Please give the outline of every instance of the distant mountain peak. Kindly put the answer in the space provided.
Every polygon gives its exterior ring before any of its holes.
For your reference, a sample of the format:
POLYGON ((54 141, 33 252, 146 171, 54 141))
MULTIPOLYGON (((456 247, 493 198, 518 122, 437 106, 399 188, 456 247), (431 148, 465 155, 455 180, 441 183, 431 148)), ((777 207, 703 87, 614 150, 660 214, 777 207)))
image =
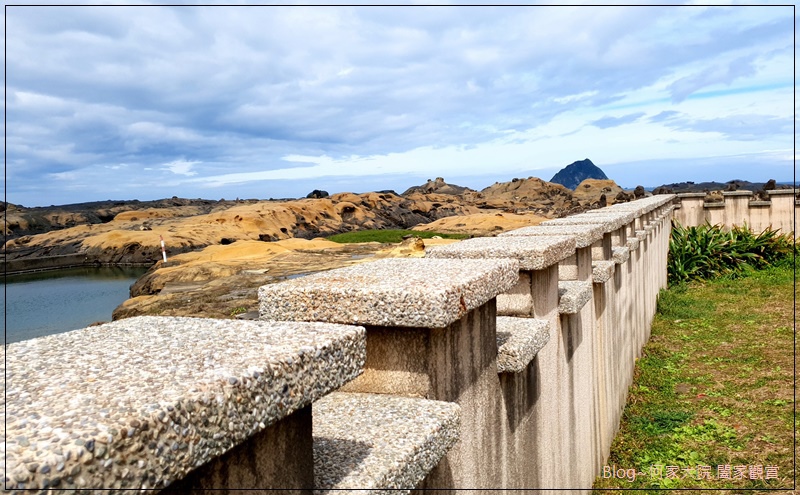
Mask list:
POLYGON ((607 180, 608 178, 604 172, 600 168, 593 164, 591 160, 587 158, 583 160, 576 161, 562 169, 554 175, 550 182, 560 184, 574 191, 582 181, 586 179, 590 179, 607 180))

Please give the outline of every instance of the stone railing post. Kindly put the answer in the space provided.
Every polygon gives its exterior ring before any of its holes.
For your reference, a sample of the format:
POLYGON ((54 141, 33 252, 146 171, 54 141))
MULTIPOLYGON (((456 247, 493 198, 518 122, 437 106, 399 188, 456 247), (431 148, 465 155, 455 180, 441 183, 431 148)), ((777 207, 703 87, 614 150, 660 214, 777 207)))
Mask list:
POLYGON ((751 226, 749 210, 749 202, 753 195, 751 191, 741 190, 743 191, 726 191, 722 193, 723 195, 725 207, 724 214, 724 225, 729 229, 735 226, 751 226))
POLYGON ((772 190, 768 191, 771 203, 769 218, 769 223, 773 229, 780 229, 782 233, 787 233, 794 232, 796 237, 797 231, 793 223, 794 219, 793 215, 795 208, 795 197, 796 191, 793 189, 783 189, 779 190, 772 190))
MULTIPOLYGON (((521 282, 511 294, 498 296, 498 312, 509 315, 512 321, 521 324, 528 318, 546 322, 552 333, 549 340, 522 373, 502 375, 506 411, 517 411, 513 416, 516 420, 508 434, 507 458, 517 464, 511 468, 526 476, 515 481, 512 476, 505 486, 509 488, 537 487, 542 488, 567 488, 590 487, 597 472, 598 463, 592 448, 595 432, 593 376, 593 305, 587 304, 591 299, 591 244, 582 243, 577 253, 575 236, 550 235, 546 236, 505 236, 494 238, 477 238, 429 250, 425 256, 436 258, 478 259, 511 258, 519 261, 521 282), (511 304, 501 306, 501 301, 529 293, 532 304, 530 311, 511 304), (536 390, 536 400, 528 410, 525 406, 532 390, 536 390), (559 273, 568 275, 570 280, 559 280, 559 273), (534 464, 523 463, 525 459, 535 460, 534 464)), ((506 324, 504 320, 498 320, 498 331, 506 324)))
POLYGON ((682 225, 687 227, 703 225, 706 220, 706 211, 704 208, 704 199, 707 193, 681 193, 676 195, 680 201, 680 206, 676 220, 682 225))
POLYGON ((345 392, 387 394, 425 398, 458 403, 461 408, 460 440, 428 475, 419 487, 443 489, 497 488, 503 478, 503 426, 506 420, 502 413, 503 396, 497 372, 496 295, 512 288, 518 281, 518 265, 513 260, 479 260, 385 259, 320 273, 259 288, 260 315, 262 319, 356 323, 365 327, 367 335, 367 356, 363 374, 341 390, 345 392))

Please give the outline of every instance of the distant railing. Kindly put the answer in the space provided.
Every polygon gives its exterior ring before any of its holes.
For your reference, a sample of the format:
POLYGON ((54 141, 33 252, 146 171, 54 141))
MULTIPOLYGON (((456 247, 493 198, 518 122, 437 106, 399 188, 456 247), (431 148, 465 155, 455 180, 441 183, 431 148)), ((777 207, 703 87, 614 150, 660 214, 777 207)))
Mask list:
POLYGON ((713 225, 721 225, 727 227, 748 225, 754 232, 760 232, 767 228, 777 229, 784 233, 796 233, 795 216, 800 210, 800 203, 796 199, 796 195, 800 192, 793 189, 768 190, 769 201, 757 200, 750 191, 739 191, 723 192, 723 201, 713 202, 706 201, 707 193, 678 193, 676 201, 675 220, 686 226, 698 226, 707 222, 713 225))

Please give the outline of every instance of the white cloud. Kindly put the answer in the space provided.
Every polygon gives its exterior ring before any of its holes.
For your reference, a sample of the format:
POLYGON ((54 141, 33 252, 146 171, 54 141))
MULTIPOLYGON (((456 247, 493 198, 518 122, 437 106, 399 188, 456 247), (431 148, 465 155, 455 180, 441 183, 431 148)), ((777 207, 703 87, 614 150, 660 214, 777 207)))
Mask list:
POLYGON ((164 164, 163 170, 168 170, 174 174, 179 175, 192 176, 197 175, 198 172, 192 171, 193 166, 202 162, 196 161, 187 161, 184 159, 180 159, 164 164))
POLYGON ((9 8, 7 23, 9 188, 29 188, 53 174, 77 169, 114 171, 122 184, 133 183, 137 171, 152 169, 172 173, 177 188, 200 184, 239 184, 241 180, 314 180, 315 174, 341 177, 354 172, 369 177, 408 171, 433 176, 454 173, 468 176, 561 166, 588 156, 598 164, 653 158, 681 159, 706 153, 753 152, 757 147, 786 148, 793 138, 783 124, 792 112, 793 10, 755 7, 443 7, 149 7, 104 9, 88 7, 9 8), (103 168, 128 163, 128 168, 103 168))

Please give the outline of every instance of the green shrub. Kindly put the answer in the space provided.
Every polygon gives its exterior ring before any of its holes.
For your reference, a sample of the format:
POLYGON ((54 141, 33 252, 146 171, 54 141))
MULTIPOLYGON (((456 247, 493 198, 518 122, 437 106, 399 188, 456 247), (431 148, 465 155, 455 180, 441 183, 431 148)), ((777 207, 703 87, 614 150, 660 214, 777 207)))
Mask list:
POLYGON ((735 277, 740 275, 751 269, 762 269, 791 259, 796 250, 793 236, 789 234, 778 234, 778 231, 768 228, 758 234, 753 233, 747 226, 737 227, 727 230, 720 226, 707 223, 696 227, 685 227, 674 221, 669 244, 668 267, 668 276, 670 284, 685 282, 699 279, 708 279, 725 275, 735 277))

